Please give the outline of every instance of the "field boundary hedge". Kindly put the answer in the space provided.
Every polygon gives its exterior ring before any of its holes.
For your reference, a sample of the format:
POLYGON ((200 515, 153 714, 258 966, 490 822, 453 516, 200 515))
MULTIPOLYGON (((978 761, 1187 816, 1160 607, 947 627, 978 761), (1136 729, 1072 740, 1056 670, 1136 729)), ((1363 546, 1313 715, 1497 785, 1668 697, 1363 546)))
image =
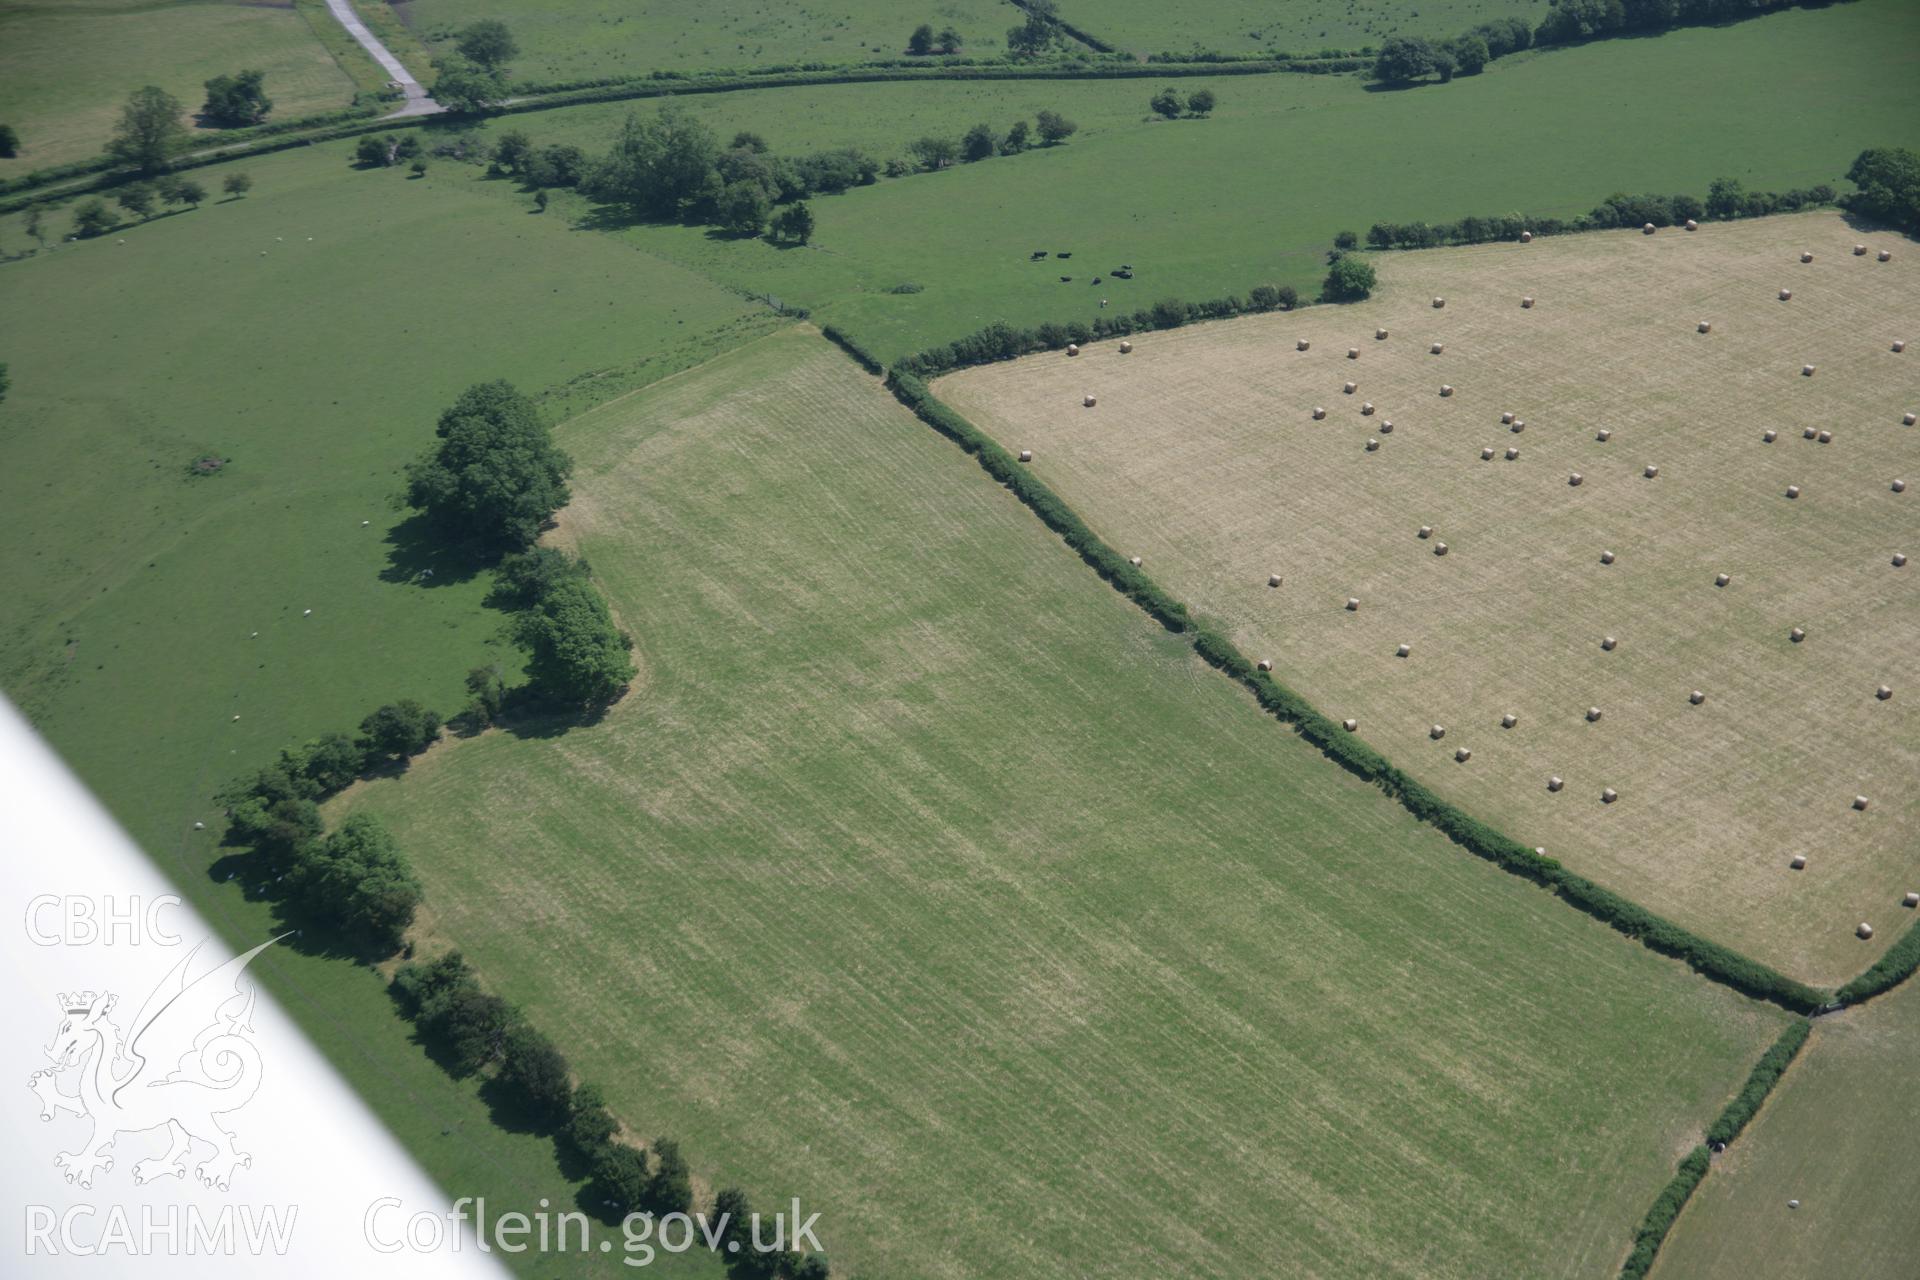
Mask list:
POLYGON ((1743 1132, 1802 1048, 1812 1032, 1812 1023, 1798 1018, 1788 1026, 1755 1065, 1741 1090, 1726 1106, 1708 1129, 1706 1135, 1709 1144, 1729 1145, 1743 1132))
POLYGON ((1916 921, 1882 956, 1880 960, 1863 973, 1838 989, 1834 996, 1834 1004, 1839 1007, 1854 1006, 1891 989, 1911 977, 1920 966, 1920 921, 1916 921))
POLYGON ((1071 507, 997 442, 935 396, 916 373, 896 366, 889 371, 885 385, 920 419, 973 455, 988 474, 1008 488, 1100 575, 1170 631, 1187 635, 1198 656, 1250 690, 1261 708, 1288 725, 1331 760, 1398 800, 1414 817, 1437 828, 1457 844, 1510 873, 1532 880, 1579 910, 1654 951, 1686 962, 1693 970, 1738 992, 1807 1015, 1827 1006, 1828 994, 1791 978, 1726 946, 1710 941, 1563 867, 1558 861, 1516 841, 1443 800, 1268 674, 1260 671, 1228 640, 1096 535, 1071 507))
POLYGON ((1653 1264, 1660 1248, 1682 1210, 1709 1170, 1711 1158, 1708 1148, 1702 1145, 1694 1147, 1680 1162, 1674 1176, 1662 1190, 1635 1233, 1633 1246, 1619 1272, 1621 1280, 1643 1280, 1653 1264))

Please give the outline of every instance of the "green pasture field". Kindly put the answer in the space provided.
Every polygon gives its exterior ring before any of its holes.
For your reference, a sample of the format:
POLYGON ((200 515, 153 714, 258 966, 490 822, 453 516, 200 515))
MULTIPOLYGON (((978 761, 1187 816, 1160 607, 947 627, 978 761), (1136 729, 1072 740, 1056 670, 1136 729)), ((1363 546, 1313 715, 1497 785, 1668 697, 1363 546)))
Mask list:
POLYGON ((837 1276, 1006 1277, 1081 1273, 1238 1277, 1279 1258, 1297 1275, 1610 1275, 1649 1199, 1778 1029, 1781 1014, 1723 991, 1461 851, 1304 745, 1097 578, 1007 493, 808 328, 795 327, 569 421, 557 434, 581 465, 556 539, 584 554, 637 645, 640 679, 597 724, 494 731, 432 749, 401 780, 363 783, 331 807, 381 814, 424 875, 435 940, 456 942, 494 987, 529 1008, 635 1132, 678 1136, 695 1167, 765 1203, 797 1194, 819 1211, 837 1276))
MULTIPOLYGON (((274 102, 273 118, 286 118, 347 106, 354 97, 354 82, 292 4, 243 3, 238 0, 135 0, 68 0, 58 5, 0 0, 0 121, 15 126, 23 143, 16 159, 0 159, 0 178, 15 177, 39 168, 90 158, 102 151, 130 92, 154 83, 180 98, 190 118, 204 100, 203 82, 217 75, 255 68, 266 72, 265 90, 274 102)), ((221 130, 195 130, 197 137, 216 141, 221 130)))
POLYGON ((1278 5, 1270 0, 1212 0, 1203 6, 1184 5, 1163 0, 1060 0, 1061 18, 1105 43, 1135 54, 1213 52, 1248 55, 1277 51, 1303 57, 1324 49, 1347 50, 1379 46, 1390 36, 1449 37, 1496 18, 1518 17, 1535 26, 1547 14, 1547 0, 1392 0, 1300 0, 1278 5))
POLYGON ((1358 718, 1363 738, 1469 812, 1686 926, 1816 985, 1835 986, 1872 964, 1904 923, 1901 895, 1920 886, 1912 834, 1920 824, 1920 706, 1920 661, 1903 639, 1920 631, 1920 577, 1894 563, 1920 526, 1904 477, 1920 480, 1920 438, 1901 416, 1920 408, 1920 366, 1891 343, 1920 329, 1920 253, 1897 235, 1862 233, 1825 211, 1645 235, 1624 231, 1382 257, 1373 301, 1144 335, 1124 358, 1112 342, 962 372, 937 382, 936 392, 1009 448, 1033 448, 1036 468, 1116 548, 1145 557, 1157 578, 1334 719, 1358 718))
MULTIPOLYGON (((241 940, 263 936, 266 915, 207 878, 219 822, 212 791, 291 741, 353 724, 380 702, 411 695, 449 712, 461 704, 464 671, 499 655, 499 616, 480 607, 487 583, 429 557, 389 505, 401 463, 427 446, 437 413, 471 382, 505 376, 562 412, 684 366, 765 329, 769 314, 674 267, 480 195, 443 163, 419 181, 398 170, 351 172, 343 143, 251 161, 255 193, 0 265, 0 351, 12 378, 0 428, 0 685, 199 907, 241 940), (205 452, 232 459, 220 475, 190 478, 187 465, 205 452)), ((496 1133, 468 1086, 454 1086, 413 1047, 372 974, 339 962, 288 956, 275 990, 448 1189, 525 1186, 527 1195, 571 1196, 546 1143, 496 1133)), ((24 241, 17 216, 4 224, 9 247, 24 241)))
MULTIPOLYGON (((1278 75, 1179 80, 1181 90, 1213 87, 1220 103, 1212 120, 1148 122, 1147 100, 1161 82, 855 85, 683 97, 726 140, 737 128, 757 129, 780 152, 859 142, 888 157, 923 132, 958 134, 982 119, 1001 129, 1043 105, 1065 111, 1082 129, 1066 146, 889 182, 812 202, 819 228, 806 250, 727 238, 703 228, 645 225, 622 233, 634 243, 731 285, 794 300, 859 335, 885 359, 957 337, 998 319, 1021 325, 1096 317, 1101 296, 1130 311, 1169 296, 1196 299, 1244 292, 1258 282, 1291 284, 1311 297, 1325 272, 1324 251, 1340 229, 1508 211, 1569 215, 1586 211, 1615 191, 1704 192, 1716 176, 1771 190, 1838 181, 1860 149, 1920 140, 1920 8, 1893 0, 1862 0, 1822 10, 1792 10, 1731 26, 1595 44, 1498 64, 1483 76, 1401 92, 1369 92, 1357 78, 1278 75), (1072 260, 1028 261, 1034 249, 1073 252, 1072 260), (1131 283, 1106 275, 1123 262, 1137 269, 1131 283), (888 292, 903 282, 925 287, 911 296, 888 292)), ((518 115, 494 124, 598 149, 608 145, 627 109, 655 110, 645 101, 518 115)), ((583 215, 585 202, 564 201, 554 211, 583 215)))
POLYGON ((1911 1138, 1920 1121, 1920 1097, 1913 1088, 1913 1064, 1920 1059, 1920 988, 1911 983, 1860 1008, 1817 1021, 1813 1035, 1762 1111, 1695 1194, 1666 1242, 1653 1274, 1657 1280, 1747 1280, 1754 1276, 1843 1274, 1863 1280, 1898 1280, 1912 1275, 1920 1246, 1920 1218, 1911 1209, 1920 1195, 1920 1161, 1911 1138))
POLYGON ((453 35, 476 19, 500 19, 508 25, 522 51, 511 67, 522 80, 549 83, 613 77, 641 77, 656 69, 681 71, 747 68, 808 63, 849 64, 906 56, 908 37, 921 22, 929 23, 938 31, 950 25, 964 37, 964 52, 982 56, 1003 53, 1005 31, 1024 18, 1005 0, 927 0, 923 7, 895 5, 884 0, 812 0, 787 5, 774 0, 671 0, 638 5, 612 0, 400 0, 392 6, 405 22, 436 48, 450 47, 453 35))

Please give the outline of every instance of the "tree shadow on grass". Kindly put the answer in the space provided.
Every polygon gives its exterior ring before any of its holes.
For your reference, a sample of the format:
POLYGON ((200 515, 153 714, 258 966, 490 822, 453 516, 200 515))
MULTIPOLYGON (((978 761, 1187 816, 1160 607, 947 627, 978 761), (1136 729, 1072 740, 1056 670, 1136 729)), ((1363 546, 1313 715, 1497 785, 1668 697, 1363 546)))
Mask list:
POLYGON ((469 548, 449 544, 424 515, 415 514, 388 529, 385 541, 388 547, 388 565, 379 575, 382 581, 393 583, 410 583, 424 587, 437 587, 468 582, 492 565, 492 559, 469 548))

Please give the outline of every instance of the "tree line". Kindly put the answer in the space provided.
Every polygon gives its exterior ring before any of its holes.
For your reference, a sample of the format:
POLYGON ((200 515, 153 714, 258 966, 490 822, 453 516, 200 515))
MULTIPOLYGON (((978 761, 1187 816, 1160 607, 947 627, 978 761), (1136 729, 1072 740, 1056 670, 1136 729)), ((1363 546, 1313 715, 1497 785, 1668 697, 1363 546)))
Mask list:
POLYGON ((1374 64, 1375 79, 1392 84, 1410 84, 1432 75, 1443 83, 1458 75, 1476 75, 1492 60, 1530 47, 1572 44, 1624 34, 1721 23, 1790 7, 1823 7, 1835 0, 1552 0, 1545 17, 1531 29, 1522 18, 1507 18, 1484 23, 1451 39, 1394 36, 1383 42, 1374 64))

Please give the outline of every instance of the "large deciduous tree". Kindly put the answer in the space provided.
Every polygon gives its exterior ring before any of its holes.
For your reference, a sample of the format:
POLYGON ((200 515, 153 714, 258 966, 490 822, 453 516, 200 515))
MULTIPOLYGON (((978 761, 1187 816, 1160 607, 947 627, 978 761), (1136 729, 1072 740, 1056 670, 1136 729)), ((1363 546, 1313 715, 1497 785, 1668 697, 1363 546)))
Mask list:
POLYGON ((108 155, 117 163, 152 175, 167 169, 174 154, 184 146, 188 135, 182 120, 183 108, 178 99, 158 86, 147 86, 134 91, 124 105, 107 148, 108 155))
POLYGON ((486 551, 519 550, 531 545, 550 516, 569 499, 570 458, 552 442, 550 429, 540 418, 531 401, 504 380, 473 385, 438 419, 436 444, 406 468, 405 502, 421 511, 447 535, 486 551))

